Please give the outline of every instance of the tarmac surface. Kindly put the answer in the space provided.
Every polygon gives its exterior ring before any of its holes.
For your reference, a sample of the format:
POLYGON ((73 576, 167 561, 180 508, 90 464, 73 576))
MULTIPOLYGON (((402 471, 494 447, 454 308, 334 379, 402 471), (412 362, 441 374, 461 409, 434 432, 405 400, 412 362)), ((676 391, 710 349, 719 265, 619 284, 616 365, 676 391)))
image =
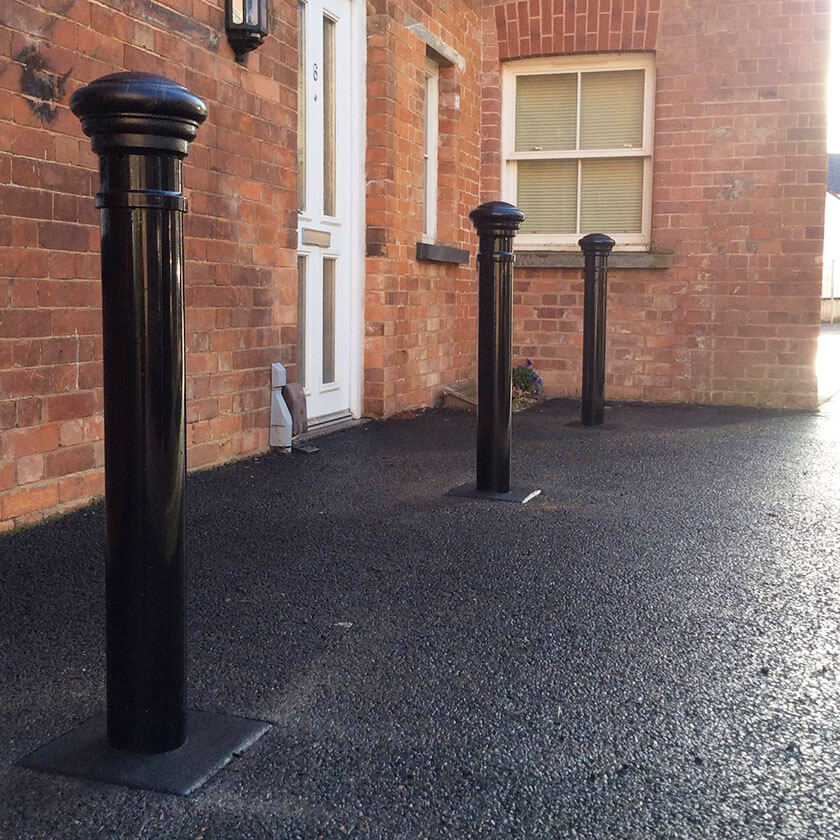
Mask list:
POLYGON ((605 428, 574 427, 578 403, 555 400, 514 415, 513 483, 544 491, 526 506, 449 497, 445 491, 474 477, 474 418, 466 413, 438 410, 358 427, 317 439, 317 454, 268 455, 189 476, 188 486, 190 707, 269 721, 270 731, 187 798, 55 776, 14 766, 21 757, 100 712, 104 704, 103 511, 98 505, 0 539, 0 838, 236 840, 275 838, 555 838, 646 839, 840 838, 840 413, 829 404, 819 413, 624 405, 609 408, 605 428))

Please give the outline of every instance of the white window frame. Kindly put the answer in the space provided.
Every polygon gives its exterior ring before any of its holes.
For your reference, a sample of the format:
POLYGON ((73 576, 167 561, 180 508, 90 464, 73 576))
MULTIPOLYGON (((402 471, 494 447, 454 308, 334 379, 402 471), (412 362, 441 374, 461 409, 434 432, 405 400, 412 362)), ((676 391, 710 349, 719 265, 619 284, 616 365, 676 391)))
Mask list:
MULTIPOLYGON (((634 157, 643 159, 642 231, 637 234, 614 234, 609 231, 581 231, 574 234, 518 233, 514 241, 515 250, 578 250, 577 240, 583 235, 593 232, 607 233, 615 238, 617 248, 640 251, 649 250, 650 243, 652 191, 655 77, 653 55, 645 53, 584 55, 519 60, 503 64, 502 74, 502 192, 506 201, 517 204, 517 163, 521 160, 580 160, 598 158, 634 157), (575 72, 579 74, 614 70, 644 70, 644 89, 643 138, 641 148, 624 150, 608 149, 603 150, 515 151, 516 86, 518 76, 575 72)), ((578 217, 580 212, 580 199, 578 195, 578 217)))
POLYGON ((424 86, 424 151, 423 218, 422 243, 434 243, 437 235, 438 198, 438 156, 439 134, 439 93, 440 65, 428 56, 425 63, 424 86))

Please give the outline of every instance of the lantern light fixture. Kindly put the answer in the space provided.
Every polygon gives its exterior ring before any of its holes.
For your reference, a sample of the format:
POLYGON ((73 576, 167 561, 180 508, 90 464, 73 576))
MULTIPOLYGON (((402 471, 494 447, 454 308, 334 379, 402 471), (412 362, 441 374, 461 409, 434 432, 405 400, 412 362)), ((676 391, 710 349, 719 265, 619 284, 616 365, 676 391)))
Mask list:
POLYGON ((235 60, 241 64, 245 64, 248 53, 261 45, 268 32, 268 11, 267 6, 268 0, 225 0, 225 27, 228 40, 235 53, 235 60))

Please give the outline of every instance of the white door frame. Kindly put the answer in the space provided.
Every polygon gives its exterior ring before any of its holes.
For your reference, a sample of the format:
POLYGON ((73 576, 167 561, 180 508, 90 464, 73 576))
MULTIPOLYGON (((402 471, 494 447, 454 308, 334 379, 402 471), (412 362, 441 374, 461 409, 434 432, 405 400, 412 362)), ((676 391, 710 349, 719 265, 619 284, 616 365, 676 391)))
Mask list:
POLYGON ((350 141, 351 145, 350 188, 351 202, 349 228, 350 282, 351 286, 350 322, 350 414, 355 418, 362 417, 363 403, 365 259, 366 201, 365 157, 367 116, 366 79, 367 42, 366 37, 367 10, 365 0, 351 0, 351 97, 355 107, 351 107, 350 141))
MULTIPOLYGON (((336 165, 340 167, 338 187, 346 194, 338 196, 342 232, 338 241, 344 242, 340 257, 344 267, 342 273, 348 286, 346 310, 342 315, 347 322, 336 325, 336 334, 342 336, 336 352, 346 358, 346 399, 338 414, 330 412, 320 421, 325 423, 348 416, 358 418, 362 414, 363 392, 365 180, 366 97, 365 92, 366 32, 366 10, 364 0, 342 0, 342 7, 346 1, 347 25, 341 46, 346 53, 350 76, 339 80, 350 102, 347 112, 348 126, 340 127, 336 140, 338 157, 336 165)), ((299 214, 298 255, 307 257, 309 268, 312 272, 312 261, 331 256, 330 248, 323 249, 304 246, 302 239, 303 230, 313 223, 313 215, 299 214)), ((318 163, 308 152, 307 167, 309 179, 318 163)), ((314 219, 316 228, 331 229, 335 223, 314 219)), ((329 0, 322 0, 325 10, 334 4, 329 0)), ((307 112, 316 104, 309 100, 306 104, 307 112)), ((307 59, 306 73, 311 72, 311 61, 307 59)), ((310 417, 319 426, 319 416, 310 417)), ((310 181, 312 188, 321 186, 310 181)))

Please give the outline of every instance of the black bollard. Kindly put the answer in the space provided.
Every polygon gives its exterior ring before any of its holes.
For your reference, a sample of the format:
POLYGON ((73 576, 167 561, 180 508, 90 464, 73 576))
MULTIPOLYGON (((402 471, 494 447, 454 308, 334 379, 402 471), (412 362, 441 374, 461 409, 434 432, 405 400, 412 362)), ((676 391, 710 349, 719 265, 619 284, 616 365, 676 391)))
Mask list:
POLYGON ((144 753, 164 752, 180 746, 186 738, 184 493, 185 477, 185 369, 183 291, 183 217, 188 205, 182 191, 182 167, 187 148, 208 113, 204 103, 181 86, 159 77, 140 74, 118 74, 97 80, 74 94, 70 105, 100 158, 101 245, 105 424, 106 523, 106 670, 108 743, 115 748, 144 753))
POLYGON ((506 493, 510 491, 512 317, 513 238, 525 216, 519 209, 507 203, 498 201, 482 204, 469 214, 479 236, 478 263, 478 401, 477 428, 476 489, 483 492, 506 493))
POLYGON ((469 214, 479 236, 478 263, 478 383, 476 481, 474 489, 467 484, 454 489, 452 494, 525 503, 540 492, 512 489, 510 480, 512 357, 512 313, 513 239, 524 217, 522 211, 507 202, 493 201, 480 205, 469 214))
POLYGON ((583 252, 585 261, 584 272, 584 312, 581 423, 586 426, 602 425, 604 418, 606 328, 607 277, 608 257, 615 243, 613 239, 603 234, 593 233, 579 239, 579 245, 583 252))
POLYGON ((70 105, 100 158, 101 260, 102 283, 106 510, 106 684, 105 745, 100 742, 101 719, 95 719, 34 755, 26 766, 175 793, 187 794, 268 728, 261 722, 186 710, 186 655, 184 502, 186 467, 183 217, 188 203, 182 192, 182 161, 207 114, 205 103, 181 85, 156 75, 120 72, 99 79, 72 94, 70 105))

